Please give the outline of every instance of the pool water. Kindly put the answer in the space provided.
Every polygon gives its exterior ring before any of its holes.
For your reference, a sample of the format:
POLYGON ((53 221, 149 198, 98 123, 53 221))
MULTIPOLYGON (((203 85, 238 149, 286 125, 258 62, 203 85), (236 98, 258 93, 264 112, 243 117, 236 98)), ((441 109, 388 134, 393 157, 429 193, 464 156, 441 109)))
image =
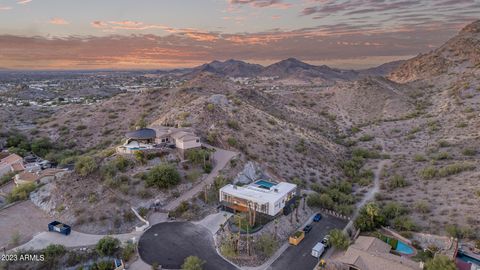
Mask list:
POLYGON ((460 250, 457 255, 457 258, 465 262, 474 264, 475 265, 480 266, 480 260, 478 260, 462 253, 460 250))
POLYGON ((262 188, 269 189, 274 186, 275 186, 275 184, 264 180, 260 180, 256 182, 255 183, 262 188))
POLYGON ((409 255, 413 254, 414 252, 414 250, 410 246, 405 243, 399 240, 397 246, 395 250, 396 251, 402 254, 409 255))

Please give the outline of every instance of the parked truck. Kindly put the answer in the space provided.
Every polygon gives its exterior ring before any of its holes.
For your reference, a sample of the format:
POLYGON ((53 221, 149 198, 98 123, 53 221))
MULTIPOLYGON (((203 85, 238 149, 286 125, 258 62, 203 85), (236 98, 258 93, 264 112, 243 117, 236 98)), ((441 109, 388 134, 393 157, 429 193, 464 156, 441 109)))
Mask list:
POLYGON ((317 258, 318 258, 323 254, 325 250, 325 245, 320 242, 318 242, 312 249, 311 255, 317 258))
POLYGON ((303 240, 305 236, 305 232, 303 231, 296 231, 293 235, 289 237, 289 243, 293 245, 297 245, 303 240))
POLYGON ((71 227, 58 221, 54 221, 48 224, 48 230, 51 231, 57 232, 65 235, 69 235, 71 232, 71 227))

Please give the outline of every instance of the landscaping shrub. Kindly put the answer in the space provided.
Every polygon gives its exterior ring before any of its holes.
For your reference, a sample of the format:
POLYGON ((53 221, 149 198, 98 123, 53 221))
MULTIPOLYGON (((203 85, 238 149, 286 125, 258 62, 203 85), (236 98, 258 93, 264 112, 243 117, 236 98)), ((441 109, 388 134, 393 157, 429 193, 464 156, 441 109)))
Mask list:
POLYGON ((182 270, 202 270, 205 263, 206 262, 202 260, 198 257, 194 256, 191 256, 187 257, 182 265, 182 270))
POLYGON ((425 270, 456 270, 457 268, 455 264, 452 260, 446 256, 442 255, 437 255, 432 259, 430 260, 425 263, 425 270))
POLYGON ((118 239, 108 236, 106 236, 99 240, 99 241, 96 246, 96 251, 102 256, 112 256, 118 251, 120 246, 120 242, 118 239))

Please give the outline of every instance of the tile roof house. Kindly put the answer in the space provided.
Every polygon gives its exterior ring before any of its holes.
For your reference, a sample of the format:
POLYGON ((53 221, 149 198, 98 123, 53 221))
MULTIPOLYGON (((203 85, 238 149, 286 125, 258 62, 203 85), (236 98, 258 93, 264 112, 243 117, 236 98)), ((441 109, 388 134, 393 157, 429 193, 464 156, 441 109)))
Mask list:
POLYGON ((57 178, 62 176, 68 171, 65 169, 58 169, 53 168, 49 169, 46 169, 42 171, 36 172, 34 172, 24 171, 14 176, 14 181, 17 186, 24 184, 33 183, 39 184, 40 183, 46 183, 56 179, 57 178))
POLYGON ((23 158, 20 156, 16 154, 9 154, 9 155, 5 157, 0 160, 0 177, 7 174, 11 172, 16 172, 23 171, 25 168, 23 162, 23 158))
POLYGON ((347 250, 344 255, 336 260, 348 266, 350 270, 386 270, 384 269, 393 270, 419 270, 424 269, 422 265, 407 258, 395 255, 390 252, 391 246, 377 238, 373 237, 360 236, 347 250))
POLYGON ((192 129, 184 128, 177 128, 160 126, 156 126, 152 128, 156 130, 156 144, 169 143, 173 143, 178 148, 184 150, 201 147, 200 138, 193 133, 192 129))

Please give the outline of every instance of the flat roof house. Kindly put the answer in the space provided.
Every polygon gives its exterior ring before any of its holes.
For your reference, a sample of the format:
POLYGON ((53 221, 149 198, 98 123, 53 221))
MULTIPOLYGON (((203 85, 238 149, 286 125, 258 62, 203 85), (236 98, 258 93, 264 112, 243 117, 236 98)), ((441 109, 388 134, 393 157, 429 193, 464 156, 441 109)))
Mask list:
POLYGON ((393 270, 422 270, 424 266, 407 258, 390 253, 391 247, 390 245, 375 237, 360 236, 347 250, 344 255, 336 260, 349 267, 348 270, 386 270, 384 269, 393 270))
POLYGON ((258 212, 271 216, 275 216, 281 212, 288 205, 294 200, 297 190, 297 185, 285 182, 275 183, 264 180, 259 180, 245 186, 227 185, 220 189, 219 194, 220 201, 226 208, 241 212, 247 212, 249 208, 254 209, 258 212))

